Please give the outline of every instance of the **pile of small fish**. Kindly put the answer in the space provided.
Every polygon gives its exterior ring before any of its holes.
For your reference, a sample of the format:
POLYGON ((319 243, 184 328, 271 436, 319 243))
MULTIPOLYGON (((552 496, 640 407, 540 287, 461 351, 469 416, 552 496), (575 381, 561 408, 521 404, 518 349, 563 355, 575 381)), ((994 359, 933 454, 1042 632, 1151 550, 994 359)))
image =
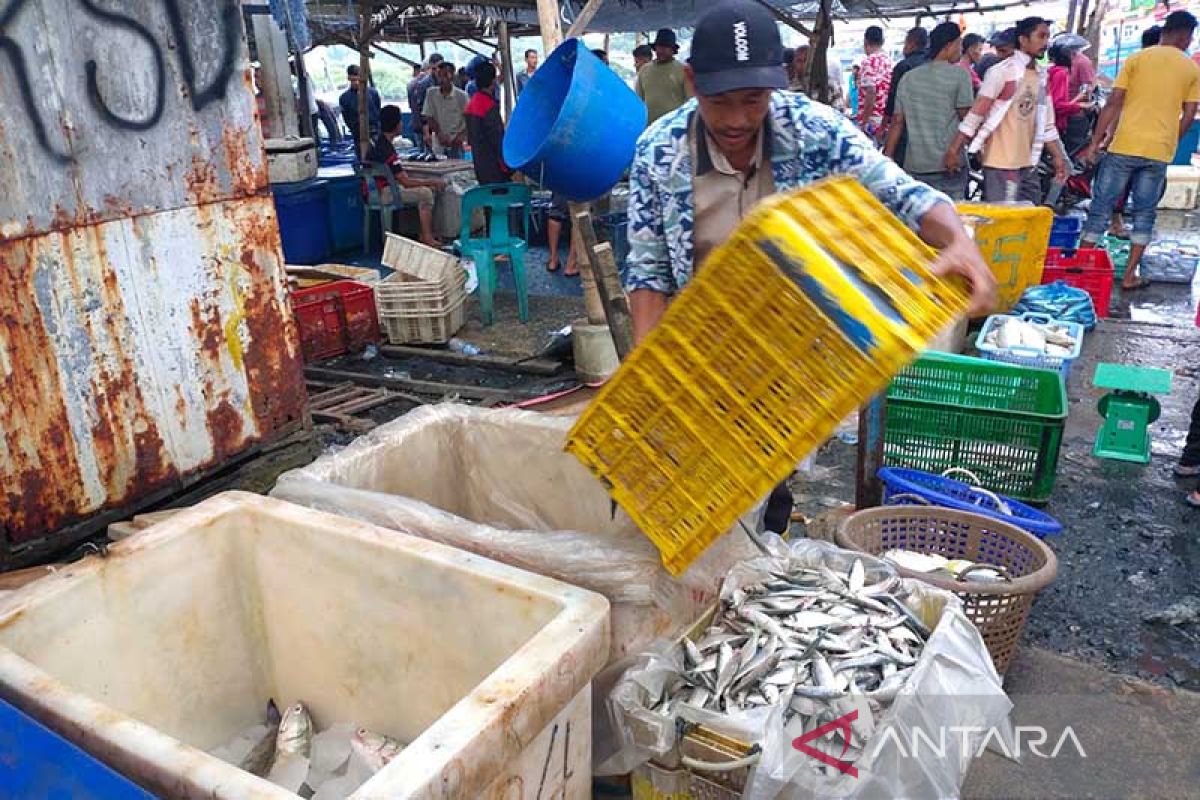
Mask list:
POLYGON ((881 555, 883 559, 907 570, 959 581, 999 582, 1005 580, 1006 573, 1003 568, 966 559, 949 559, 939 554, 929 554, 892 548, 881 555))
POLYGON ((299 795, 314 800, 344 800, 368 779, 401 753, 405 747, 396 739, 345 723, 337 723, 318 733, 305 706, 298 701, 280 715, 273 700, 268 703, 266 723, 242 732, 229 743, 215 750, 211 754, 299 795))
POLYGON ((1024 320, 1014 317, 999 317, 984 338, 985 344, 1004 349, 1014 346, 1022 346, 1032 348, 1048 356, 1057 357, 1069 357, 1073 355, 1076 343, 1069 326, 1061 322, 1037 323, 1024 320))
POLYGON ((847 744, 846 759, 855 760, 874 731, 876 719, 887 709, 913 671, 931 631, 902 603, 903 588, 895 574, 868 584, 862 560, 856 560, 845 575, 824 566, 772 572, 766 581, 737 588, 725 596, 712 624, 698 640, 683 639, 683 671, 666 685, 663 695, 651 701, 650 709, 674 718, 682 705, 733 715, 757 707, 782 707, 785 733, 792 738, 857 709, 860 713, 850 728, 855 735, 834 745, 835 752, 847 744))

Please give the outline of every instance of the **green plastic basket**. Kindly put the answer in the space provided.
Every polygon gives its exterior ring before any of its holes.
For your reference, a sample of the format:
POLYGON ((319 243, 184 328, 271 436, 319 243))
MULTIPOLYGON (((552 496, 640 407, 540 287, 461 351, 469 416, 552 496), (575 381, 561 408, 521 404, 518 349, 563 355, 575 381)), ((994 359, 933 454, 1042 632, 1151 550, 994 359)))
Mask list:
POLYGON ((1049 499, 1054 486, 1058 456, 1068 409, 1065 386, 1058 371, 1022 367, 963 356, 929 352, 897 376, 888 389, 884 460, 887 465, 908 467, 938 474, 952 468, 965 468, 977 476, 985 488, 1029 502, 1044 503, 1049 499))
POLYGON ((1114 266, 1114 278, 1118 281, 1122 280, 1127 269, 1131 246, 1129 241, 1116 238, 1106 233, 1101 240, 1101 245, 1109 254, 1114 266))

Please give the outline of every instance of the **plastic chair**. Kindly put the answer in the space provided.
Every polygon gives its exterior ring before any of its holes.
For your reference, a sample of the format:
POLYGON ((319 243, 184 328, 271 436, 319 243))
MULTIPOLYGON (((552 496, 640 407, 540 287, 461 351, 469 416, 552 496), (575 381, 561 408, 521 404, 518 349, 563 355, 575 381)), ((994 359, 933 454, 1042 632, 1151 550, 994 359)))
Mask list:
POLYGON ((510 231, 510 208, 521 206, 523 218, 521 234, 529 229, 531 193, 529 187, 521 184, 508 183, 484 185, 471 189, 462 198, 462 226, 457 246, 463 258, 471 258, 476 265, 479 283, 481 313, 484 326, 494 322, 493 296, 497 283, 495 260, 498 256, 507 255, 511 265, 517 292, 519 316, 522 322, 528 322, 528 297, 523 258, 528 244, 522 237, 510 231), (471 238, 471 222, 475 211, 480 208, 488 209, 489 224, 487 238, 471 238))
POLYGON ((382 240, 384 231, 394 231, 397 224, 398 216, 404 205, 401 199, 401 189, 390 168, 386 165, 370 163, 360 163, 356 169, 356 173, 364 182, 367 188, 367 196, 363 205, 363 253, 367 255, 370 251, 371 212, 379 212, 382 240), (389 199, 385 201, 384 190, 378 184, 377 179, 385 180, 389 199), (390 212, 390 222, 385 228, 384 217, 385 212, 390 212))

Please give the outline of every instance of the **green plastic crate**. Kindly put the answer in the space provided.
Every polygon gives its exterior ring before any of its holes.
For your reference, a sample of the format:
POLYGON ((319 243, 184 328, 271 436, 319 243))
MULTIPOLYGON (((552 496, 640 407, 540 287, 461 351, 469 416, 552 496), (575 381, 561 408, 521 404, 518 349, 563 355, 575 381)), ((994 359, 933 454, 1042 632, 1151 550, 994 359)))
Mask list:
POLYGON ((908 467, 938 474, 954 467, 969 469, 990 490, 1028 502, 1045 503, 1053 492, 1059 451, 1068 410, 1065 386, 1058 371, 1022 367, 963 356, 927 353, 895 378, 888 389, 884 460, 887 465, 908 467))

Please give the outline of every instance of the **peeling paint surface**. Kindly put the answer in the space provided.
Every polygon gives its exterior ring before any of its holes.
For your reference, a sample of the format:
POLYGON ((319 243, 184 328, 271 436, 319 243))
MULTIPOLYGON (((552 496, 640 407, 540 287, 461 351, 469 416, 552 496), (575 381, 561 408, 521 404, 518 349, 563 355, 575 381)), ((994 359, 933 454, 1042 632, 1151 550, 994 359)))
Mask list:
POLYGON ((0 250, 0 524, 0 565, 5 549, 182 482, 303 421, 306 403, 295 331, 287 303, 277 223, 269 191, 238 5, 232 0, 133 0, 118 4, 81 0, 11 0, 0 11, 0 250))

